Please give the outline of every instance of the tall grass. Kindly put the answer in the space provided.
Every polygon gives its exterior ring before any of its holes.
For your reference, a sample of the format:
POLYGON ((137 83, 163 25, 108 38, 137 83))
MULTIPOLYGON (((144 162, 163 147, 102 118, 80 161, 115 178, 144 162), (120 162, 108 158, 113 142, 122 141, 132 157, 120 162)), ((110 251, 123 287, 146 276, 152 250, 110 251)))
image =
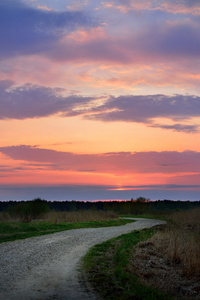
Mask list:
POLYGON ((59 223, 66 222, 81 222, 100 221, 104 221, 110 219, 114 219, 118 217, 117 213, 106 211, 82 210, 84 211, 70 212, 63 212, 51 211, 44 216, 44 221, 49 222, 59 223))
MULTIPOLYGON (((35 219, 29 221, 36 221, 36 222, 40 221, 54 223, 68 223, 98 221, 106 221, 110 219, 115 219, 119 217, 116 213, 107 211, 83 210, 84 211, 70 212, 50 211, 44 215, 40 216, 40 219, 35 219)), ((19 215, 13 215, 6 212, 4 213, 0 213, 0 222, 22 222, 24 221, 24 217, 19 215)))
POLYGON ((195 275, 200 275, 200 257, 199 253, 200 245, 200 209, 198 208, 191 210, 177 213, 173 214, 172 223, 166 231, 164 235, 165 250, 170 259, 174 262, 180 263, 183 267, 183 271, 188 275, 197 274, 195 275))
POLYGON ((151 241, 157 249, 157 251, 167 257, 172 264, 179 264, 183 274, 189 276, 193 275, 200 276, 200 257, 199 253, 200 247, 200 209, 196 207, 196 209, 174 213, 169 224, 164 232, 158 232, 151 240, 151 241))
POLYGON ((179 228, 175 229, 171 229, 167 231, 164 235, 162 239, 163 240, 162 245, 162 249, 167 255, 170 258, 171 262, 181 264, 182 266, 183 273, 187 275, 191 275, 193 274, 200 275, 200 258, 199 254, 200 244, 199 238, 194 234, 189 232, 184 232, 184 230, 179 228))

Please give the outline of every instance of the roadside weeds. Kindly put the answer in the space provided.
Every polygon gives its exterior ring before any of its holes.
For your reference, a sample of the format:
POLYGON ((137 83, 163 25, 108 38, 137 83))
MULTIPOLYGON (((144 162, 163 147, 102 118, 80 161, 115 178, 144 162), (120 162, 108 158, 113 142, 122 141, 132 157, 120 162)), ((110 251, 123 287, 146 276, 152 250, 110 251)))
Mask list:
POLYGON ((200 258, 199 254, 200 244, 200 210, 196 209, 195 210, 179 212, 175 213, 167 225, 160 225, 152 229, 136 231, 96 246, 91 249, 84 259, 83 265, 87 278, 102 298, 107 300, 116 299, 124 300, 135 299, 200 299, 200 258))

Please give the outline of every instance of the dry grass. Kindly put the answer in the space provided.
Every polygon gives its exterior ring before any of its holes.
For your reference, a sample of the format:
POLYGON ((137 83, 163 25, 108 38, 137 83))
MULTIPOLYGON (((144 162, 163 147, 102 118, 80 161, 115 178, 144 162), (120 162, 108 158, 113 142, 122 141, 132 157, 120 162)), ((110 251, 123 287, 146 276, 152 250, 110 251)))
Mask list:
POLYGON ((169 294, 183 298, 190 299, 200 299, 200 257, 199 253, 200 245, 200 209, 194 209, 194 210, 176 213, 172 216, 172 222, 164 229, 157 232, 149 241, 141 243, 133 249, 130 264, 130 271, 138 275, 145 284, 162 290, 169 294))
POLYGON ((179 262, 183 267, 185 273, 189 275, 192 274, 196 274, 200 277, 200 257, 199 253, 200 245, 200 209, 199 208, 184 212, 175 213, 172 219, 173 220, 172 224, 166 232, 165 231, 164 239, 166 242, 166 252, 171 260, 175 262, 179 262))
POLYGON ((195 209, 183 211, 174 213, 172 217, 172 219, 174 223, 183 224, 194 224, 199 227, 200 227, 200 208, 195 208, 195 209))
POLYGON ((21 221, 19 217, 14 217, 9 214, 10 213, 4 212, 0 212, 0 222, 21 222, 21 221))
MULTIPOLYGON (((110 219, 115 219, 119 216, 116 213, 107 211, 102 211, 86 210, 88 211, 83 210, 85 211, 69 212, 51 211, 45 214, 40 220, 41 221, 53 223, 76 223, 81 222, 100 221, 106 221, 110 219)), ((0 222, 20 222, 24 221, 19 218, 20 217, 15 217, 11 216, 7 213, 0 213, 0 222)))
POLYGON ((200 257, 199 253, 200 245, 200 208, 195 209, 182 212, 173 213, 175 214, 172 217, 172 222, 166 229, 163 233, 159 233, 153 238, 160 246, 159 250, 167 255, 171 262, 181 264, 184 272, 188 275, 195 274, 200 276, 200 257))
POLYGON ((72 223, 77 222, 81 222, 100 221, 105 221, 110 219, 114 219, 118 217, 116 213, 112 212, 97 211, 89 210, 88 211, 82 210, 84 211, 70 212, 61 212, 51 211, 44 216, 44 221, 57 223, 68 222, 72 223))
MULTIPOLYGON (((163 249, 162 249, 173 263, 178 263, 182 265, 183 271, 185 274, 190 275, 195 274, 200 275, 200 255, 199 257, 200 242, 199 237, 191 231, 184 230, 184 228, 178 228, 173 230, 171 229, 165 232, 164 236, 162 237, 163 243, 163 249)), ((159 234, 156 238, 159 239, 161 238, 159 234)))

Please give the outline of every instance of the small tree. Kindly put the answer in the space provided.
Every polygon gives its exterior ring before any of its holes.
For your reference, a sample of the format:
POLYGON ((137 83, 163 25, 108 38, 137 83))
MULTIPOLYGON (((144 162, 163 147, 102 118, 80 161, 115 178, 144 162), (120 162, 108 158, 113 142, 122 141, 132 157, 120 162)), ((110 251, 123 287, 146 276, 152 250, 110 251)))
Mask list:
POLYGON ((39 198, 38 198, 31 201, 23 202, 18 203, 17 205, 13 207, 8 211, 10 215, 21 218, 23 222, 29 222, 32 220, 40 218, 43 215, 49 211, 49 207, 48 202, 39 198))
POLYGON ((140 202, 143 203, 151 201, 150 200, 144 197, 138 197, 136 200, 136 202, 140 202))

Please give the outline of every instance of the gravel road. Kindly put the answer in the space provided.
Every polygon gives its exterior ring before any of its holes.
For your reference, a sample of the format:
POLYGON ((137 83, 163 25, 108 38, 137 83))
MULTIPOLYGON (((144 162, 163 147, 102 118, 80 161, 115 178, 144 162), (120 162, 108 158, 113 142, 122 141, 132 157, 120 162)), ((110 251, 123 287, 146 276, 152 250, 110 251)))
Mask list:
POLYGON ((80 260, 92 246, 112 238, 131 231, 146 228, 165 223, 165 221, 144 219, 135 219, 136 222, 121 226, 115 227, 98 228, 78 229, 61 232, 43 236, 30 238, 22 240, 0 244, 0 300, 75 300, 79 299, 84 300, 93 300, 97 299, 94 293, 87 287, 87 283, 84 280, 79 269, 80 260))

